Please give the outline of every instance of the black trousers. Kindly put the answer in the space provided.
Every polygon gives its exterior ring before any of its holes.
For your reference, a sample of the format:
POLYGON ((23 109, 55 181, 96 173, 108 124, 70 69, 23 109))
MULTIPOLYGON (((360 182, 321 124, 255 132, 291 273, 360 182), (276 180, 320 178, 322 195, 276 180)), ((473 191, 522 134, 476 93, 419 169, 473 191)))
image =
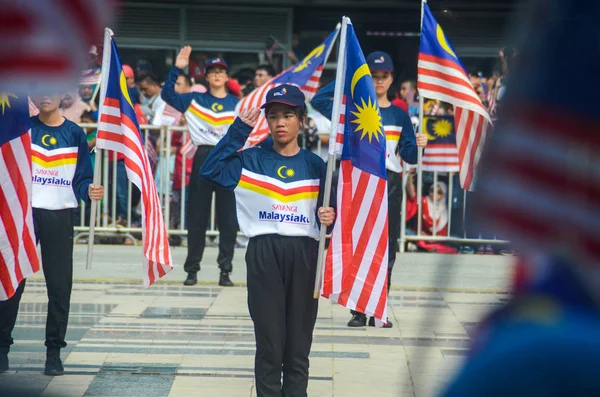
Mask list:
MULTIPOLYGON (((46 338, 45 345, 49 348, 62 348, 66 347, 65 336, 67 330, 73 274, 73 209, 55 210, 49 210, 33 208, 33 217, 36 239, 41 247, 41 257, 48 295, 48 308, 46 326, 46 338)), ((16 322, 20 302, 25 286, 25 280, 23 280, 14 294, 10 299, 0 302, 0 348, 7 348, 14 342, 11 334, 16 322)))
POLYGON ((402 185, 402 177, 398 173, 387 170, 388 188, 388 222, 389 244, 388 273, 388 294, 391 284, 391 278, 392 270, 394 266, 398 249, 399 247, 398 240, 400 236, 401 224, 401 207, 403 194, 402 185))
POLYGON ((219 238, 219 251, 217 262, 222 272, 231 272, 236 238, 238 227, 236 215, 236 207, 234 193, 199 177, 199 170, 210 152, 215 147, 211 146, 199 146, 192 163, 192 172, 189 185, 189 203, 187 217, 188 239, 188 252, 184 267, 185 272, 199 272, 205 246, 206 231, 209 224, 213 191, 216 195, 216 222, 220 233, 219 238))
POLYGON ((309 361, 308 357, 311 349, 313 331, 317 315, 318 301, 313 296, 318 250, 318 242, 308 237, 289 237, 277 235, 267 235, 250 238, 246 254, 247 270, 248 304, 251 317, 253 321, 256 341, 255 372, 257 397, 307 397, 309 361), (281 375, 283 371, 283 387, 281 383, 281 375))

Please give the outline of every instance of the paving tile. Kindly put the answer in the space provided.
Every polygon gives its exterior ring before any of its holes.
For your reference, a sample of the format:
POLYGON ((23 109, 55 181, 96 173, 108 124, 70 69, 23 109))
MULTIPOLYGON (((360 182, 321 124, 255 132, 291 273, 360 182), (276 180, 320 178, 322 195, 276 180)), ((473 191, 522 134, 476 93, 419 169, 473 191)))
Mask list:
POLYGON ((169 375, 138 375, 132 376, 99 374, 94 379, 90 385, 84 396, 89 397, 107 396, 122 397, 168 397, 175 376, 169 375))
POLYGON ((54 377, 40 397, 83 397, 96 375, 65 375, 60 377, 54 377))
MULTIPOLYGON (((13 336, 17 341, 10 351, 11 371, 0 376, 0 385, 15 384, 50 397, 59 392, 68 397, 209 396, 255 396, 253 371, 255 347, 252 321, 248 314, 246 289, 242 287, 226 288, 202 284, 191 287, 182 287, 183 271, 180 266, 150 288, 144 289, 140 282, 91 279, 139 276, 139 250, 132 255, 132 247, 97 247, 98 261, 91 271, 75 270, 76 276, 84 279, 74 281, 71 316, 67 336, 68 347, 62 351, 67 375, 53 379, 42 375, 45 349, 43 342, 47 305, 46 287, 41 277, 29 281, 13 336), (116 254, 123 263, 113 264, 116 254)), ((399 256, 393 276, 388 310, 395 327, 390 329, 348 328, 349 310, 320 298, 311 354, 308 394, 312 397, 376 396, 429 397, 442 390, 463 363, 471 339, 470 335, 481 321, 481 317, 505 302, 509 295, 490 289, 507 285, 510 269, 502 258, 455 258, 408 254, 399 256), (481 290, 454 289, 449 292, 445 288, 486 288, 481 290), (440 291, 425 290, 421 287, 438 287, 440 291)), ((245 279, 243 250, 236 250, 234 283, 245 279)), ((214 282, 218 277, 217 266, 205 266, 199 274, 201 281, 214 282)), ((217 250, 208 248, 205 254, 206 263, 216 262, 217 250)), ((175 261, 185 260, 185 249, 173 250, 175 261)), ((76 246, 75 261, 85 260, 85 253, 76 246)))

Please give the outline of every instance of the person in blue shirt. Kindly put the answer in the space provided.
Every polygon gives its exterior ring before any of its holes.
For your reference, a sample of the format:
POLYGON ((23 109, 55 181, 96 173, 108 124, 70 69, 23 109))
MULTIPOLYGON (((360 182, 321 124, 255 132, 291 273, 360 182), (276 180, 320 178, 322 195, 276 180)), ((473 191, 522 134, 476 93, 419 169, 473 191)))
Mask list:
MULTIPOLYGON (((32 196, 33 218, 36 239, 41 247, 42 265, 48 292, 48 310, 46 326, 46 339, 47 355, 44 373, 51 376, 62 375, 64 371, 60 357, 60 349, 66 347, 65 335, 67 330, 73 274, 73 213, 80 200, 88 202, 92 199, 99 200, 103 197, 104 187, 92 184, 93 174, 86 135, 80 126, 62 117, 59 110, 60 96, 45 96, 33 99, 41 113, 31 118, 32 165, 32 196)), ((8 353, 13 340, 11 333, 14 328, 26 280, 22 280, 13 297, 0 303, 0 373, 9 370, 8 353)))
POLYGON ((294 85, 281 85, 270 90, 263 105, 272 140, 240 152, 259 117, 260 109, 244 110, 206 160, 199 173, 202 177, 235 192, 240 229, 249 239, 246 256, 249 311, 254 324, 256 347, 255 368, 257 397, 307 396, 309 356, 316 317, 318 300, 313 298, 321 224, 330 228, 335 218, 334 207, 321 207, 326 171, 325 162, 314 153, 300 148, 297 138, 304 121, 306 110, 304 94, 294 85))
POLYGON ((532 282, 526 280, 508 304, 491 315, 483 322, 475 336, 469 356, 455 378, 441 396, 448 397, 476 396, 497 397, 511 396, 518 397, 538 396, 551 397, 600 396, 600 383, 598 379, 598 369, 600 365, 600 313, 596 292, 583 282, 581 269, 575 270, 579 265, 573 265, 574 258, 549 257, 544 262, 544 276, 532 282))
MULTIPOLYGON (((391 284, 391 274, 395 262, 400 232, 402 193, 403 195, 401 174, 402 170, 401 160, 411 164, 416 164, 418 160, 418 147, 426 147, 428 137, 424 134, 415 134, 409 115, 405 111, 391 103, 388 98, 388 91, 393 81, 394 66, 391 57, 386 52, 373 52, 367 56, 367 63, 373 78, 383 125, 386 136, 387 150, 386 162, 388 185, 388 214, 389 242, 388 281, 388 292, 391 284)), ((331 119, 333 103, 333 96, 335 85, 335 80, 317 92, 311 102, 312 106, 327 118, 331 119)), ((352 311, 352 317, 348 324, 349 327, 361 327, 367 324, 366 314, 352 311)), ((369 320, 370 327, 376 325, 372 316, 369 320)), ((388 320, 384 328, 392 327, 392 323, 388 320)))
MULTIPOLYGON (((189 59, 192 49, 189 45, 182 48, 176 59, 175 65, 170 72, 162 90, 161 97, 170 105, 185 115, 192 142, 198 147, 192 163, 192 175, 197 175, 203 163, 234 121, 235 117, 235 109, 238 99, 227 92, 228 70, 227 62, 220 58, 209 59, 206 63, 205 75, 209 85, 209 91, 205 93, 192 92, 179 94, 175 90, 175 85, 178 78, 189 64, 189 59)), ((206 231, 209 223, 213 192, 216 197, 216 216, 219 232, 219 252, 217 260, 220 270, 219 286, 233 286, 230 276, 238 227, 236 219, 235 199, 232 192, 199 178, 191 177, 189 187, 189 206, 187 214, 188 242, 188 253, 183 269, 188 273, 183 285, 193 285, 197 283, 197 277, 205 246, 206 231)))

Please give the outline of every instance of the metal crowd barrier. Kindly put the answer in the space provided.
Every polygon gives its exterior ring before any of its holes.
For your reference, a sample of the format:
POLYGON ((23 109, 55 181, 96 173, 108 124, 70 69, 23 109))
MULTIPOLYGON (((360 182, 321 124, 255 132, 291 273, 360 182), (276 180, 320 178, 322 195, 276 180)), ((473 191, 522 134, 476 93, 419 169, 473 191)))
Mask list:
MULTIPOLYGON (((163 214, 169 236, 186 236, 185 220, 188 209, 185 205, 186 189, 186 164, 193 159, 182 156, 181 198, 179 208, 175 209, 178 213, 179 226, 175 228, 171 226, 171 200, 173 189, 171 178, 172 172, 171 167, 174 162, 174 157, 181 148, 171 149, 172 132, 182 132, 182 142, 189 140, 189 133, 186 127, 177 127, 142 125, 146 147, 152 144, 150 140, 151 136, 156 145, 157 162, 155 176, 163 214)), ((97 207, 96 226, 95 230, 98 237, 129 237, 135 242, 135 234, 141 234, 141 224, 135 224, 132 214, 141 208, 140 204, 133 208, 131 181, 127 181, 127 217, 121 220, 121 224, 116 224, 117 216, 117 159, 115 153, 110 154, 103 150, 94 161, 102 161, 102 183, 105 188, 105 196, 97 207)), ((508 241, 495 238, 490 239, 468 236, 465 227, 467 212, 467 192, 463 190, 461 209, 463 232, 461 236, 451 234, 455 220, 452 214, 454 191, 457 184, 453 183, 455 173, 448 173, 448 180, 448 235, 442 236, 436 234, 435 230, 432 236, 422 235, 422 203, 419 194, 417 198, 417 228, 415 236, 407 232, 406 211, 407 202, 406 183, 408 178, 403 178, 403 199, 401 209, 400 252, 404 252, 407 242, 427 241, 444 242, 455 244, 507 244, 508 241)), ((88 235, 89 227, 86 223, 86 204, 81 202, 79 223, 75 226, 76 240, 88 235)), ((215 198, 213 197, 211 213, 207 236, 218 236, 215 213, 215 198)), ((326 148, 318 138, 314 151, 326 158, 326 148)), ((423 170, 417 177, 417 192, 422 191, 423 170)), ((433 172, 433 182, 436 186, 441 173, 433 172)), ((97 124, 79 124, 83 128, 97 128, 97 124)), ((408 172, 405 165, 404 176, 408 172)))
MULTIPOLYGON (((448 232, 447 235, 438 235, 434 227, 431 235, 424 235, 422 222, 423 218, 422 198, 423 186, 423 173, 428 171, 422 171, 416 174, 417 180, 417 210, 416 219, 417 227, 413 235, 407 232, 408 225, 406 220, 408 200, 407 197, 407 178, 403 178, 403 196, 401 208, 401 228, 399 242, 400 252, 405 252, 406 242, 416 242, 421 241, 443 243, 450 243, 453 245, 466 245, 485 244, 504 245, 509 244, 509 241, 497 238, 497 235, 492 238, 483 238, 480 233, 475 237, 469 235, 468 230, 470 226, 467 221, 467 214, 469 210, 467 203, 467 192, 454 182, 456 172, 430 172, 433 176, 433 186, 437 186, 441 175, 448 177, 447 205, 448 215, 447 228, 448 232), (459 189, 459 194, 461 202, 458 206, 461 217, 460 233, 453 233, 455 219, 453 215, 455 188, 459 189)), ((438 198, 434 193, 434 207, 438 198)), ((405 165, 403 171, 405 176, 408 170, 405 165)))

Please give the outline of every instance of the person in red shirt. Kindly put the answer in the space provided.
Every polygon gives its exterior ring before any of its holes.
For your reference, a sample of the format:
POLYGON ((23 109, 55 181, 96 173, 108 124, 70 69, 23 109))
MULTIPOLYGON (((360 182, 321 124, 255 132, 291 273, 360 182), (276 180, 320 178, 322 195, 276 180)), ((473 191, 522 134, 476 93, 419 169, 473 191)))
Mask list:
MULTIPOLYGON (((448 209, 447 205, 448 199, 448 189, 445 182, 439 181, 434 185, 430 185, 429 194, 421 197, 422 213, 422 226, 421 235, 426 235, 430 236, 434 234, 437 236, 449 236, 448 221, 448 209)), ((406 218, 408 222, 418 215, 417 192, 414 181, 415 169, 411 169, 408 173, 406 188, 407 196, 407 203, 406 218)), ((417 246, 427 251, 446 253, 457 253, 458 251, 452 247, 441 243, 422 241, 418 241, 417 246)))

